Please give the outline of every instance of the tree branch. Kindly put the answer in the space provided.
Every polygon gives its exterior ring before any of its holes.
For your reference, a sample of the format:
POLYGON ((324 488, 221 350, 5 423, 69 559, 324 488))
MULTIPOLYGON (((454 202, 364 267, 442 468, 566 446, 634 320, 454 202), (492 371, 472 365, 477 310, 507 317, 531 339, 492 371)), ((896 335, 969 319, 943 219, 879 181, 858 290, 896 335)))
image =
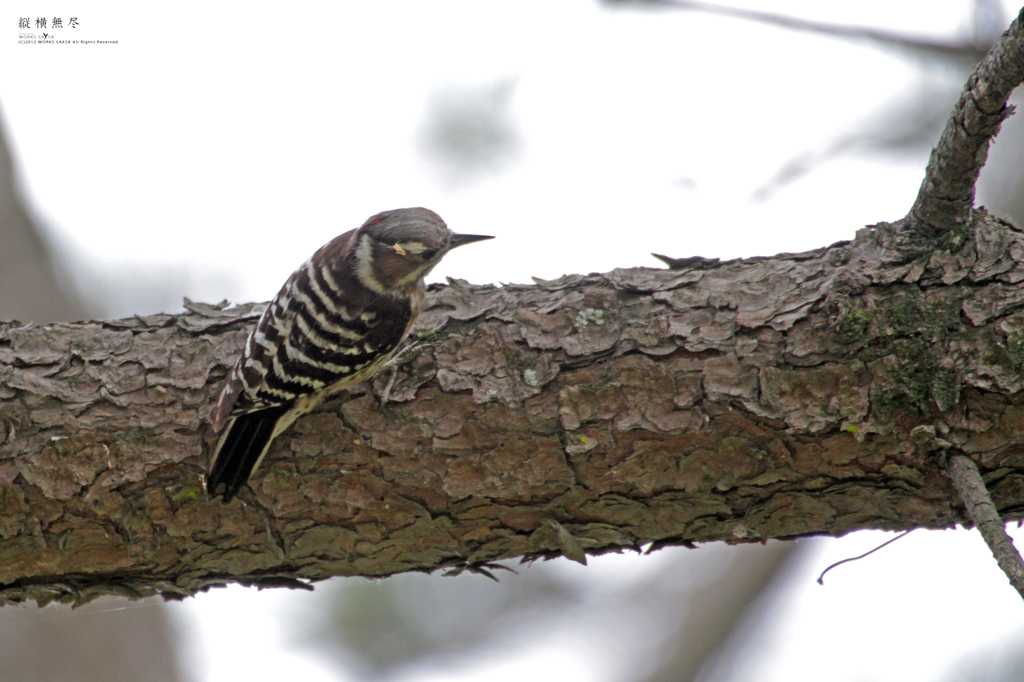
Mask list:
POLYGON ((383 376, 301 420, 277 441, 240 501, 213 504, 203 492, 203 475, 214 436, 204 416, 260 308, 189 305, 192 313, 68 325, 0 325, 0 600, 87 600, 100 594, 184 596, 226 582, 293 587, 337 575, 380 576, 402 571, 474 566, 512 557, 549 557, 577 547, 588 553, 719 540, 746 542, 876 528, 947 527, 965 520, 941 466, 908 437, 913 428, 926 424, 992 474, 995 504, 1008 519, 1024 514, 1024 411, 1021 370, 1024 346, 1024 233, 987 216, 960 248, 901 264, 883 262, 888 224, 860 230, 856 240, 816 251, 673 270, 627 269, 524 286, 472 286, 459 282, 433 289, 415 335, 433 345, 401 370, 386 408, 377 400, 389 379, 383 376))
POLYGON ((969 515, 1013 587, 1024 599, 1024 564, 1011 539, 1005 531, 1005 526, 994 505, 976 465, 972 460, 962 455, 953 455, 948 458, 947 468, 956 488, 964 502, 969 515))
POLYGON ((1024 81, 1024 9, 1018 16, 996 44, 974 69, 948 121, 937 146, 933 149, 921 188, 908 217, 905 250, 929 250, 935 240, 950 231, 969 222, 974 203, 974 190, 980 171, 986 160, 990 141, 996 135, 1003 120, 1013 113, 1013 107, 1006 104, 1011 92, 1024 81))
POLYGON ((459 282, 433 289, 415 335, 431 345, 402 370, 392 388, 385 376, 321 407, 276 440, 250 488, 228 506, 209 501, 202 490, 207 455, 215 437, 205 419, 210 402, 261 308, 189 305, 190 313, 70 325, 0 324, 0 604, 26 600, 83 602, 103 594, 178 598, 225 583, 296 587, 337 575, 379 575, 444 567, 484 571, 495 560, 573 555, 720 540, 746 542, 874 529, 945 528, 965 520, 946 475, 930 452, 938 441, 970 457, 986 471, 995 508, 1011 520, 1024 513, 1024 233, 969 204, 988 140, 1008 113, 1004 99, 1022 78, 1020 16, 972 77, 933 159, 911 220, 930 229, 928 248, 892 257, 891 245, 907 235, 907 220, 862 229, 854 240, 811 252, 720 263, 667 258, 676 270, 627 269, 524 286, 475 287, 459 282), (957 239, 934 239, 955 225, 957 239), (387 385, 390 403, 377 400, 387 385))

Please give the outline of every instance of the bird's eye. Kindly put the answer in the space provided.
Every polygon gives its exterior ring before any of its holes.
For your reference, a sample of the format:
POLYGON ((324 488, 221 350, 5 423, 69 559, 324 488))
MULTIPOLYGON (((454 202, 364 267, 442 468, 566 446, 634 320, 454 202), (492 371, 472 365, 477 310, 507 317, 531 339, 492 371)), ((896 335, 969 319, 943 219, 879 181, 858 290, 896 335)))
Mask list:
POLYGON ((422 251, 420 255, 423 260, 428 261, 433 259, 437 253, 437 250, 433 249, 422 251))

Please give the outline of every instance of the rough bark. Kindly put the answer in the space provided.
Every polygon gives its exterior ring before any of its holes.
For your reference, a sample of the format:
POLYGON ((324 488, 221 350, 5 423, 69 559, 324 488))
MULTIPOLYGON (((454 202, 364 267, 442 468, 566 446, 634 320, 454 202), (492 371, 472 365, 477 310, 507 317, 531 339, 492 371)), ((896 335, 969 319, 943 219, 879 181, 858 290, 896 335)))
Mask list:
POLYGON ((848 532, 864 528, 948 527, 967 518, 939 457, 917 426, 935 430, 949 452, 967 454, 979 464, 1003 518, 1020 518, 1024 509, 1024 311, 1024 233, 986 215, 956 250, 941 250, 910 262, 891 261, 892 227, 883 224, 859 231, 856 240, 801 254, 727 262, 700 270, 627 269, 523 286, 472 286, 457 282, 433 290, 416 334, 433 344, 402 370, 386 407, 378 404, 385 377, 303 419, 276 442, 247 494, 227 506, 209 501, 203 491, 203 472, 214 437, 204 416, 260 307, 251 305, 224 310, 193 305, 194 313, 81 324, 0 327, 0 600, 86 600, 101 594, 184 596, 227 581, 291 586, 332 576, 467 567, 510 557, 535 557, 719 540, 734 542, 848 532))

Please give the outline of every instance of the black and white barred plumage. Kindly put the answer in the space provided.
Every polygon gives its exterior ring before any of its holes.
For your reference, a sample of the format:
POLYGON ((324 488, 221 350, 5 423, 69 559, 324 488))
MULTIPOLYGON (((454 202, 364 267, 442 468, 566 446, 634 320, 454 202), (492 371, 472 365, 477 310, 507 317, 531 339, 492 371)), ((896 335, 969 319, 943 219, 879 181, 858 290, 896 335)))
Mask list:
POLYGON ((327 397, 371 376, 393 355, 420 312, 425 294, 424 278, 451 248, 490 237, 453 234, 438 215, 422 207, 383 212, 370 218, 357 230, 346 232, 326 244, 292 274, 262 315, 229 375, 209 417, 216 431, 227 426, 214 454, 206 488, 211 496, 222 495, 225 503, 231 500, 259 465, 274 438, 327 397))

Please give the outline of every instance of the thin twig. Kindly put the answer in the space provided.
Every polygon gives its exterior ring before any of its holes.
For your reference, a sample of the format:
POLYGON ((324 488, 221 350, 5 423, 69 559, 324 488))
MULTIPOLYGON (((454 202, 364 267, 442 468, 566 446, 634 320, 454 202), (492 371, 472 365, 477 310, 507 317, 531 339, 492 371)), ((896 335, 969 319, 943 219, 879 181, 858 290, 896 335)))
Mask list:
POLYGON ((872 554, 878 551, 902 538, 917 529, 911 529, 901 533, 895 537, 890 539, 867 552, 855 557, 851 557, 834 563, 829 566, 822 572, 817 580, 818 585, 823 585, 823 581, 824 575, 833 569, 845 563, 859 560, 872 554))
POLYGON ((962 455, 954 455, 948 458, 947 469, 957 490, 965 504, 967 512, 992 552, 998 563, 1014 588, 1024 599, 1024 564, 1011 539, 1005 531, 1005 525, 999 515, 977 468, 973 461, 962 455))

